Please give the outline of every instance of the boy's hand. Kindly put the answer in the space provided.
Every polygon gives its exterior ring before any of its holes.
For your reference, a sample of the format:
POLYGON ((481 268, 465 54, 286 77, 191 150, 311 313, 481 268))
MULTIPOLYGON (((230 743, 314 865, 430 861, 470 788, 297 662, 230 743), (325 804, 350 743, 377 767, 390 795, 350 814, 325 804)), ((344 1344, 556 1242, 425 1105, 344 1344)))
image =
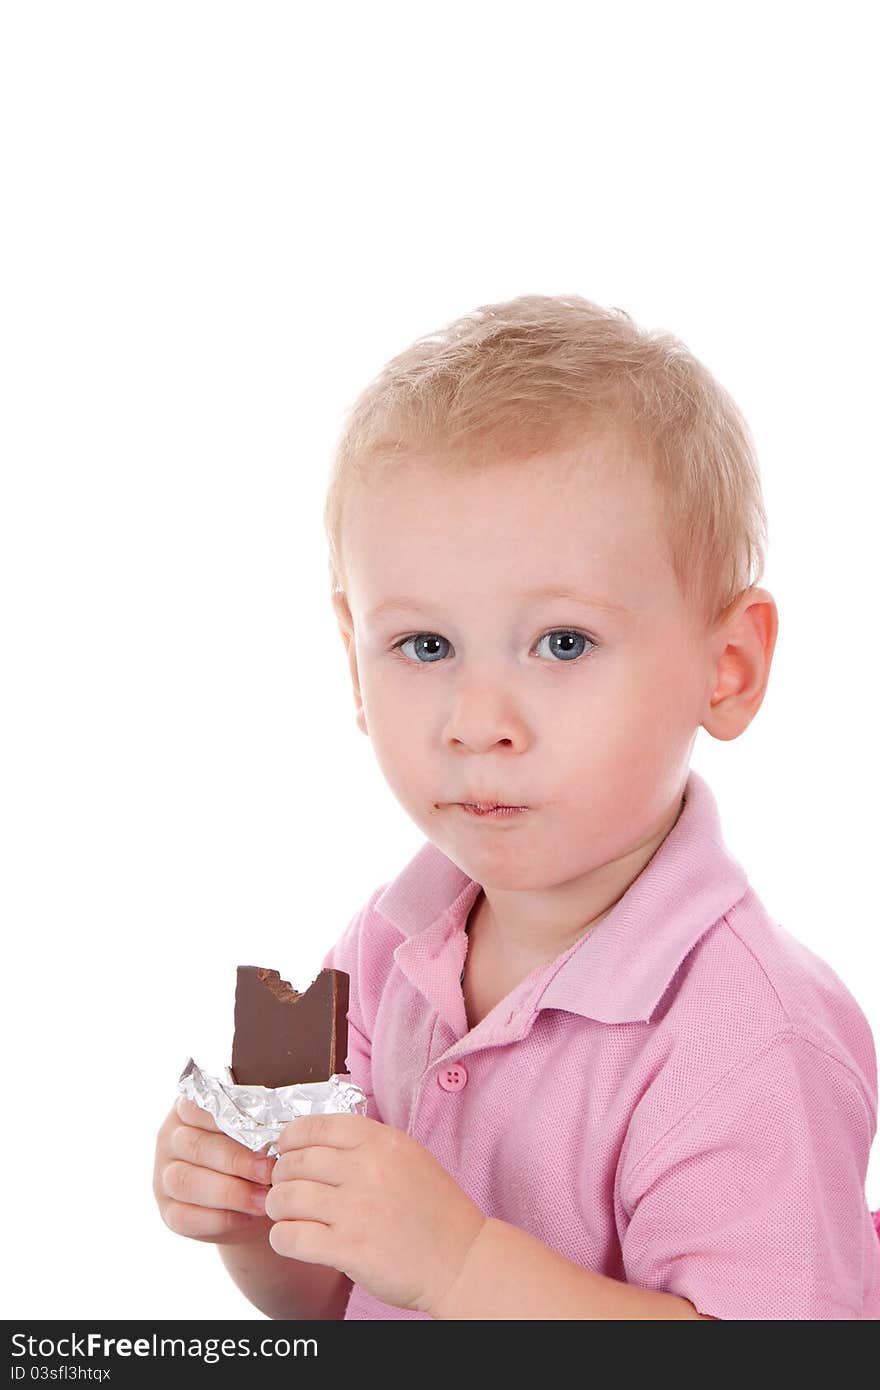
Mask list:
POLYGON ((265 1213, 265 1199, 276 1160, 258 1155, 219 1130, 212 1116, 181 1095, 158 1132, 152 1188, 163 1219, 173 1232, 198 1240, 226 1244, 254 1241, 267 1235, 272 1223, 265 1213))
POLYGON ((283 1129, 265 1212, 273 1221, 268 1242, 277 1253, 298 1260, 335 1267, 389 1305, 431 1313, 459 1275, 467 1253, 488 1220, 427 1149, 404 1132, 364 1116, 348 1114, 299 1116, 283 1129))

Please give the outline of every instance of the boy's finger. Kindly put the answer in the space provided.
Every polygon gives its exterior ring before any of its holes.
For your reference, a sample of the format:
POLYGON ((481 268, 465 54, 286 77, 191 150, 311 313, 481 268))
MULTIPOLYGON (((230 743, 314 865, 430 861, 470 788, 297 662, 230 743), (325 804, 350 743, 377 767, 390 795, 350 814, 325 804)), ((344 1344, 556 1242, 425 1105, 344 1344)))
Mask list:
POLYGON ((245 1232, 252 1228, 259 1229, 262 1218, 256 1214, 251 1215, 230 1211, 217 1211, 176 1201, 170 1201, 162 1212, 163 1219, 168 1227, 177 1234, 199 1240, 216 1241, 223 1237, 245 1232))
POLYGON ((179 1118, 186 1124, 200 1128, 220 1132, 213 1117, 206 1111, 184 1096, 180 1094, 175 1107, 179 1118))
POLYGON ((173 1130, 169 1137, 169 1155, 200 1167, 236 1176, 254 1183, 270 1185, 275 1160, 259 1156, 227 1135, 207 1132, 192 1126, 182 1124, 173 1130))
POLYGON ((174 1160, 166 1165, 162 1175, 162 1186, 165 1194, 176 1201, 191 1205, 219 1210, 228 1210, 251 1214, 265 1214, 265 1199, 269 1189, 239 1178, 195 1166, 185 1161, 174 1160))

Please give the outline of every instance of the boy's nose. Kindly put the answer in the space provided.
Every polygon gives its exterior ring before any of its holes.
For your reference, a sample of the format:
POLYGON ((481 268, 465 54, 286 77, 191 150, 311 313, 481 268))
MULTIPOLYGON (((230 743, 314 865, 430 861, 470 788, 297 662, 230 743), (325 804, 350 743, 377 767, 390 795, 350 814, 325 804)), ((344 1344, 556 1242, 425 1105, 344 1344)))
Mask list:
POLYGON ((485 686, 481 688, 472 686, 459 693, 446 724, 445 737, 449 743, 462 744, 475 752, 485 753, 498 745, 521 750, 528 744, 529 733, 525 720, 516 707, 510 693, 485 686))

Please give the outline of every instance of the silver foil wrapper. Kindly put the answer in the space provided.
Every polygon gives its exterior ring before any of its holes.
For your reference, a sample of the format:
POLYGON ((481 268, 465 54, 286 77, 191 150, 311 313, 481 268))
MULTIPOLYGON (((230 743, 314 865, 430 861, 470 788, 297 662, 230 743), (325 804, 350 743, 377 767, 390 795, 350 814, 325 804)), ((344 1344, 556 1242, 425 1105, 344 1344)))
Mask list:
POLYGON ((298 1116, 319 1113, 367 1113, 367 1100, 363 1091, 346 1077, 335 1075, 320 1083, 298 1084, 277 1088, 236 1085, 227 1067, 223 1079, 205 1074, 190 1057, 178 1081, 178 1089, 212 1116, 220 1130, 256 1152, 269 1142, 268 1157, 278 1156, 277 1141, 284 1126, 298 1116))

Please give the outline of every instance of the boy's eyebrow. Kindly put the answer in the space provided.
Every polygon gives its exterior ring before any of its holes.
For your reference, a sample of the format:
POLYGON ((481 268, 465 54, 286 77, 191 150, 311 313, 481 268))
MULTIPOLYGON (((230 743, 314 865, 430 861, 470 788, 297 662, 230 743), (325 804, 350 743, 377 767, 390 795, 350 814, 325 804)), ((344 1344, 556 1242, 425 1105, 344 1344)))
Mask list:
MULTIPOLYGON (((620 604, 587 595, 575 588, 566 586, 545 586, 528 589, 517 596, 524 600, 536 600, 546 598, 557 598, 574 600, 586 606, 612 613, 630 616, 628 610, 620 604)), ((434 605, 406 597, 397 597, 384 600, 372 608, 367 614, 367 618, 372 620, 392 611, 407 611, 418 610, 426 612, 437 611, 434 605)))

